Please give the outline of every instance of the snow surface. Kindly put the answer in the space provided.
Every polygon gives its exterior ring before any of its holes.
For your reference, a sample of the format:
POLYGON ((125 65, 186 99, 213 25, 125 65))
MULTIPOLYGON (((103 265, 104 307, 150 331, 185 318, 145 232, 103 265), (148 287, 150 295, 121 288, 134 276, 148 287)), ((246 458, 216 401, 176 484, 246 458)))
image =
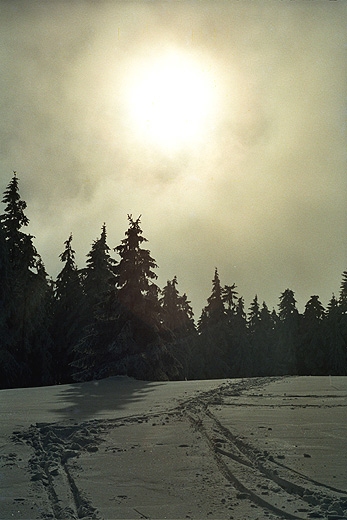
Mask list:
POLYGON ((96 382, 39 388, 0 390, 0 519, 142 519, 260 519, 301 519, 320 518, 330 520, 347 519, 347 377, 293 377, 156 383, 139 381, 124 377, 115 377, 96 382))

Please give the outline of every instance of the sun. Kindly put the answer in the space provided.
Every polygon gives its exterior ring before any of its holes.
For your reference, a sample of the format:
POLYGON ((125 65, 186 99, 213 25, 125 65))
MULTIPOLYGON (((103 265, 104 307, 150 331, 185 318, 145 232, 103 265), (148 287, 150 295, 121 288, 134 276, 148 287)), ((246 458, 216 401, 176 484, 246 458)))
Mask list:
POLYGON ((213 117, 215 106, 215 84, 213 80, 213 76, 202 62, 183 53, 170 52, 154 59, 142 60, 132 72, 127 91, 128 110, 132 128, 139 139, 170 151, 193 145, 198 144, 213 125, 213 117))

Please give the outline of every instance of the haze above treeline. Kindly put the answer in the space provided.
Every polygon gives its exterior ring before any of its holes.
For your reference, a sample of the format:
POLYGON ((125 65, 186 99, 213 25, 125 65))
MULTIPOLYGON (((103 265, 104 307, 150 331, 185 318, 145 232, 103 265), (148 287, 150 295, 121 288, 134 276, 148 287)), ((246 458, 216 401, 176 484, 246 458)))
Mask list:
POLYGON ((187 292, 197 319, 210 293, 214 270, 217 266, 222 284, 235 284, 247 307, 255 296, 277 310, 279 294, 288 287, 294 291, 301 312, 311 295, 318 294, 325 307, 333 292, 337 294, 347 258, 347 167, 346 126, 347 80, 347 4, 343 2, 268 1, 136 2, 57 2, 2 0, 0 4, 0 92, 1 96, 0 157, 2 190, 8 185, 14 169, 19 173, 21 194, 28 204, 29 229, 50 275, 55 278, 61 267, 59 255, 71 231, 78 266, 82 268, 93 241, 97 238, 105 221, 110 248, 119 244, 127 227, 127 214, 142 215, 141 221, 152 255, 157 260, 160 287, 177 274, 180 292, 187 292), (124 85, 133 73, 159 58, 164 60, 170 50, 195 61, 211 79, 218 97, 218 114, 206 130, 206 139, 197 144, 187 143, 174 151, 159 147, 136 134, 128 116, 124 85))

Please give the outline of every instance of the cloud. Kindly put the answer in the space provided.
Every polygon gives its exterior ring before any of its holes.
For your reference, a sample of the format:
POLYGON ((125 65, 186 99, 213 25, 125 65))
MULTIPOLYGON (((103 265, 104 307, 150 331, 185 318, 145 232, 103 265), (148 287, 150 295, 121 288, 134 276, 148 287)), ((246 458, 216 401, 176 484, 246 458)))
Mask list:
POLYGON ((192 299, 197 315, 209 294, 215 265, 219 268, 224 284, 236 283, 247 301, 256 294, 274 306, 280 293, 289 285, 298 294, 301 305, 315 292, 326 301, 333 291, 337 292, 346 257, 346 160, 346 5, 339 2, 205 2, 136 2, 92 2, 52 3, 11 1, 0 3, 0 49, 2 116, 0 123, 0 156, 4 190, 14 169, 18 171, 22 196, 28 203, 28 213, 37 247, 53 276, 60 267, 58 257, 71 230, 80 265, 105 220, 111 247, 119 244, 127 226, 126 213, 142 214, 144 233, 149 239, 149 246, 160 267, 160 280, 164 283, 176 274, 183 291, 192 299), (125 84, 135 66, 174 47, 197 60, 213 79, 219 101, 216 119, 210 123, 206 139, 201 146, 187 146, 172 154, 137 139, 127 116, 125 84))

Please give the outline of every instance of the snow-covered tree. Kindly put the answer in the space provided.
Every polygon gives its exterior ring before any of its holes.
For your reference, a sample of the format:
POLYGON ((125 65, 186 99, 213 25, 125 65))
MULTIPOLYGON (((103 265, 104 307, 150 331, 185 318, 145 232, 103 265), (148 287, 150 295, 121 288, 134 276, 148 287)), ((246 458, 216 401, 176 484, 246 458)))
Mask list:
POLYGON ((111 250, 107 243, 107 239, 106 224, 102 225, 100 237, 93 242, 91 249, 87 255, 86 267, 81 270, 81 274, 83 290, 85 297, 85 301, 86 323, 91 323, 98 304, 102 301, 110 289, 115 286, 116 280, 116 262, 110 255, 111 250))
POLYGON ((165 333, 160 321, 160 305, 158 299, 159 289, 153 281, 157 277, 153 270, 158 266, 149 251, 141 247, 142 243, 148 241, 141 235, 140 218, 134 220, 129 216, 129 227, 125 234, 126 238, 122 240, 121 245, 115 248, 120 257, 119 263, 116 267, 115 287, 109 286, 109 290, 103 291, 103 296, 98 304, 93 323, 87 328, 85 338, 75 347, 76 357, 72 365, 77 369, 74 378, 81 380, 98 378, 120 374, 125 374, 144 379, 169 379, 176 378, 178 373, 178 363, 166 348, 164 342, 165 333))

